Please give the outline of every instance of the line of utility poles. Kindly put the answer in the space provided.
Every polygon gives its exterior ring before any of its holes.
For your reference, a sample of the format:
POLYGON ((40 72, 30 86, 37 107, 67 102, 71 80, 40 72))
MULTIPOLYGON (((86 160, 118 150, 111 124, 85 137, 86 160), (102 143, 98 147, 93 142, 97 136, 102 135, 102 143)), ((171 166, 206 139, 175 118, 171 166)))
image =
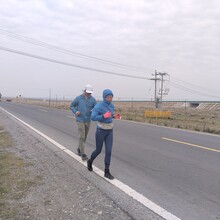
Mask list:
POLYGON ((149 79, 155 81, 155 93, 154 91, 155 108, 158 108, 160 102, 161 104, 162 106, 163 95, 167 95, 169 91, 170 90, 164 89, 164 83, 165 79, 164 79, 166 75, 169 75, 166 73, 157 72, 156 69, 154 74, 151 74, 155 77, 149 79), (161 81, 159 93, 158 91, 158 95, 159 95, 161 96, 157 96, 157 81, 161 81))

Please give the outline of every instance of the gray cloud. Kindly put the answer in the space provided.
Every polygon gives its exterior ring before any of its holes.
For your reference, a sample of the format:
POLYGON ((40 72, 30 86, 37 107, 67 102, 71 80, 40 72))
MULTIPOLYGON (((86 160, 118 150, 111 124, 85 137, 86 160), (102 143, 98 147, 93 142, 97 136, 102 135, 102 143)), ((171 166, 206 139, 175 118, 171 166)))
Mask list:
MULTIPOLYGON (((152 72, 156 69, 160 71, 166 71, 176 78, 204 87, 213 95, 219 94, 218 81, 220 77, 218 71, 219 67, 220 45, 219 41, 220 29, 220 16, 219 12, 220 4, 219 0, 187 0, 183 1, 179 0, 119 0, 106 1, 96 0, 92 1, 86 0, 28 0, 9 0, 0 2, 0 30, 6 30, 52 44, 70 50, 96 57, 130 65, 138 66, 146 69, 146 74, 129 70, 125 70, 95 62, 62 54, 12 39, 7 36, 0 34, 0 46, 21 50, 26 52, 86 66, 134 75, 150 77, 152 72), (216 77, 214 82, 208 75, 216 77)), ((19 92, 27 96, 47 96, 44 91, 51 87, 63 94, 73 95, 80 91, 82 86, 87 83, 92 83, 97 90, 97 96, 104 87, 109 87, 116 91, 116 97, 153 98, 153 89, 149 94, 148 92, 152 86, 152 81, 147 81, 124 78, 61 66, 43 61, 37 61, 33 59, 0 51, 1 64, 4 68, 4 75, 0 74, 4 82, 11 82, 11 75, 15 82, 19 80, 15 71, 19 68, 21 79, 19 88, 14 85, 12 90, 8 84, 0 82, 0 92, 14 96, 19 92), (26 84, 35 83, 37 89, 33 90, 26 84), (35 75, 34 81, 29 78, 29 74, 35 75), (13 62, 15 67, 9 65, 13 62)), ((210 99, 205 97, 179 90, 171 87, 168 99, 191 99, 210 99)))

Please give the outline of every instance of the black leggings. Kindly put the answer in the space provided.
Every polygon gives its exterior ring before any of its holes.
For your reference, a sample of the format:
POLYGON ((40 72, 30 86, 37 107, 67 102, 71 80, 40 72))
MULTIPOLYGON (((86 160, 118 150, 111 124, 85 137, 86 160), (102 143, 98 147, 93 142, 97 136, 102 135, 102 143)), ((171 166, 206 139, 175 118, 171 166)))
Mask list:
POLYGON ((108 130, 100 129, 102 128, 97 128, 96 133, 96 149, 92 152, 91 157, 92 162, 101 152, 102 150, 103 144, 105 141, 105 169, 109 169, 111 158, 111 154, 113 142, 113 129, 108 130))

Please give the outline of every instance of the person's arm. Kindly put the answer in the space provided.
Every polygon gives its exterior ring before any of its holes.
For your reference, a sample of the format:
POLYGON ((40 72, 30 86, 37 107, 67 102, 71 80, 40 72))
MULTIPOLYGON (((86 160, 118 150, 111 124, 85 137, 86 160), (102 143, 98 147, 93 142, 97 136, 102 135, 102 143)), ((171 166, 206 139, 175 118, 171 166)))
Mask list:
POLYGON ((78 110, 77 108, 78 104, 78 97, 76 97, 73 101, 70 106, 71 111, 72 111, 75 115, 78 110))
POLYGON ((93 106, 94 104, 93 109, 97 103, 96 99, 94 97, 94 102, 93 106))
POLYGON ((94 108, 97 104, 97 103, 96 99, 92 97, 93 99, 93 105, 91 111, 92 112, 94 108))
POLYGON ((103 115, 101 113, 99 109, 99 104, 97 104, 92 111, 91 118, 92 121, 101 121, 103 119, 103 115))

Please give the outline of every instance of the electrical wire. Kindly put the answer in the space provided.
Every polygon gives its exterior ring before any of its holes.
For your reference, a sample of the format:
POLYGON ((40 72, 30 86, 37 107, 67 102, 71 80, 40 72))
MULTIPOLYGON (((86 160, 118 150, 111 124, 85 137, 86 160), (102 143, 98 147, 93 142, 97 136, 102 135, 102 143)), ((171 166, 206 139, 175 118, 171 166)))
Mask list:
MULTIPOLYGON (((148 71, 146 70, 135 66, 122 64, 117 62, 110 61, 108 60, 95 57, 87 55, 80 53, 75 52, 70 50, 64 49, 60 47, 37 40, 21 35, 11 32, 7 31, 3 29, 0 29, 0 34, 5 36, 13 38, 24 42, 29 43, 33 45, 39 46, 56 51, 74 56, 75 56, 86 59, 103 63, 110 65, 111 65, 126 69, 140 72, 145 73, 148 71)), ((147 68, 152 70, 154 68, 147 68)))
POLYGON ((205 93, 194 90, 183 86, 173 82, 170 82, 169 84, 174 87, 187 92, 198 95, 212 98, 220 98, 219 96, 215 96, 205 93))
POLYGON ((38 59, 42 60, 59 64, 69 66, 92 71, 104 73, 113 75, 127 77, 139 79, 144 79, 146 80, 148 78, 144 77, 136 76, 132 75, 117 73, 109 71, 93 68, 83 66, 69 63, 57 60, 44 57, 20 51, 11 49, 10 48, 2 47, 0 45, 0 50, 1 50, 17 54, 21 55, 38 59))
MULTIPOLYGON (((56 51, 74 56, 75 56, 86 59, 103 63, 110 65, 115 66, 126 69, 133 70, 146 73, 146 70, 143 69, 135 66, 127 65, 99 58, 79 53, 49 44, 42 41, 37 40, 21 35, 11 32, 5 30, 0 28, 0 34, 18 40, 34 45, 39 46, 56 51)), ((100 72, 108 74, 120 76, 141 79, 148 79, 149 81, 149 78, 139 76, 124 74, 93 68, 78 65, 65 62, 40 56, 19 51, 4 47, 0 47, 0 49, 5 51, 22 55, 46 61, 64 65, 88 70, 93 71, 100 72)), ((183 86, 169 80, 169 84, 174 87, 190 93, 208 97, 216 98, 220 98, 217 96, 215 96, 197 91, 188 87, 183 86)), ((204 89, 204 88, 185 81, 178 79, 177 78, 172 76, 172 79, 183 83, 192 87, 200 88, 204 89)), ((151 89, 152 88, 147 92, 149 93, 151 89)), ((152 69, 154 68, 150 68, 148 69, 152 69)))
POLYGON ((192 84, 192 83, 181 80, 173 76, 172 75, 172 79, 176 80, 178 82, 186 84, 186 85, 200 89, 204 89, 203 90, 205 89, 206 90, 208 89, 194 84, 192 84))

